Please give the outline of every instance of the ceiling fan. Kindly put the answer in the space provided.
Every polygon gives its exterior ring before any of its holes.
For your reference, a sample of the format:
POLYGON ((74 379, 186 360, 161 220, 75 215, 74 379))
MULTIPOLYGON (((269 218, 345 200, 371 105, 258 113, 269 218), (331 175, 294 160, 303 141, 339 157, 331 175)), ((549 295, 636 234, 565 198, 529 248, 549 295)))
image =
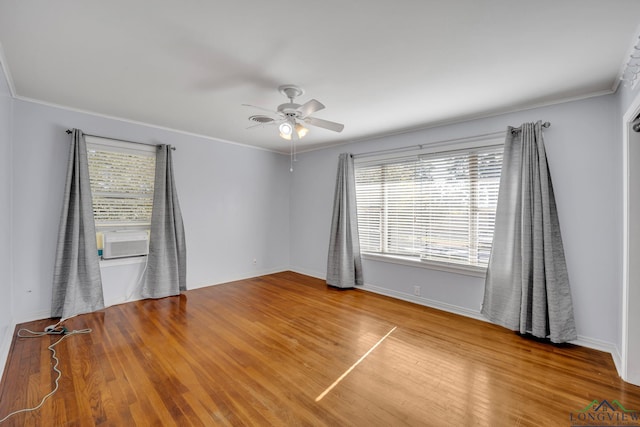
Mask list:
POLYGON ((304 94, 304 90, 296 85, 287 84, 278 87, 279 92, 288 98, 290 102, 281 104, 278 106, 276 111, 248 104, 241 105, 267 111, 278 118, 264 115, 253 115, 248 118, 251 122, 258 123, 248 128, 275 124, 279 125, 279 136, 287 140, 292 140, 294 132, 298 139, 303 138, 310 130, 303 125, 306 124, 326 129, 337 132, 341 132, 345 128, 343 124, 317 118, 310 116, 314 113, 325 108, 323 104, 316 100, 312 99, 303 104, 294 103, 294 99, 304 94))

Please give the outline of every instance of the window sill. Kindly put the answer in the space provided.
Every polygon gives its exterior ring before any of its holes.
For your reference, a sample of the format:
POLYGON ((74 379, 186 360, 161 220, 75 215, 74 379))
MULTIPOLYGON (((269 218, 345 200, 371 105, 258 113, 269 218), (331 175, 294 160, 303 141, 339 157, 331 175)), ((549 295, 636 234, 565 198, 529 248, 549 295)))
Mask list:
POLYGON ((414 267, 447 272, 483 278, 486 276, 486 268, 480 267, 448 263, 424 260, 418 260, 413 258, 407 257, 388 255, 384 255, 369 253, 363 253, 362 258, 366 260, 378 261, 414 267))
POLYGON ((104 259, 100 259, 99 263, 101 267, 108 267, 125 265, 140 264, 144 264, 147 260, 147 256, 126 257, 124 258, 104 259))

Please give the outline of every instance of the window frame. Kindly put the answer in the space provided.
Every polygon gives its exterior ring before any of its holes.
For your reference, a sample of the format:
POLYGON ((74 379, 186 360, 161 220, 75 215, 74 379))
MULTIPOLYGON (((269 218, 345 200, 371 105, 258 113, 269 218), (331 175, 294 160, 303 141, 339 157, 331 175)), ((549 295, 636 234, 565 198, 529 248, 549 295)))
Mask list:
MULTIPOLYGON (((430 143, 408 149, 390 150, 386 152, 358 155, 354 157, 355 170, 363 166, 387 163, 399 162, 404 159, 415 158, 422 156, 461 150, 471 150, 480 148, 499 147, 504 147, 504 136, 498 136, 494 135, 430 143)), ((443 261, 422 259, 415 256, 410 256, 361 251, 362 259, 389 263, 433 270, 443 271, 477 277, 485 277, 487 267, 443 261)))
MULTIPOLYGON (((103 151, 109 151, 121 153, 130 153, 138 155, 143 155, 156 158, 157 150, 157 146, 140 144, 107 138, 85 135, 85 141, 87 145, 87 152, 95 149, 103 151)), ((99 233, 107 231, 128 230, 138 230, 149 231, 151 224, 149 218, 149 222, 139 223, 129 223, 95 224, 96 230, 99 233)), ((155 170, 154 172, 154 182, 155 180, 155 170)), ((154 198, 151 195, 151 200, 154 198)))
MULTIPOLYGON (((150 232, 151 223, 149 218, 149 222, 141 223, 99 224, 95 223, 97 255, 100 257, 100 267, 111 267, 121 265, 138 264, 146 262, 148 256, 136 256, 108 259, 103 259, 101 255, 104 244, 103 232, 125 230, 136 230, 150 232)), ((85 135, 88 159, 90 150, 112 151, 122 153, 130 153, 138 155, 143 154, 150 157, 157 158, 157 146, 136 143, 95 136, 85 135)), ((155 189, 155 167, 154 169, 154 187, 155 189)), ((151 198, 153 203, 153 195, 151 198)))

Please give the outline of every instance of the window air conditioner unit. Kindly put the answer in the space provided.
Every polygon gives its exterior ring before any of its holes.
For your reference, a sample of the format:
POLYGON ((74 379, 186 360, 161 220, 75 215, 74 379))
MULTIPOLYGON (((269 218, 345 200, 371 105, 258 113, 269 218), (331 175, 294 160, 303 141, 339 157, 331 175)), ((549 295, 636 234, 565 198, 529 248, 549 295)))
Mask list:
POLYGON ((148 254, 149 244, 148 233, 145 231, 110 231, 103 233, 103 259, 109 259, 116 258, 140 256, 148 254))

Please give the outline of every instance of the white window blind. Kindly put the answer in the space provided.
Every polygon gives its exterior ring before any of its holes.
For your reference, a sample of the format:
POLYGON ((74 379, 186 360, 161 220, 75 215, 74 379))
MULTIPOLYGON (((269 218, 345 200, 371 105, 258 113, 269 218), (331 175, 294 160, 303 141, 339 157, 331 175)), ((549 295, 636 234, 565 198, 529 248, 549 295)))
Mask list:
POLYGON ((148 147, 135 144, 93 137, 90 142, 87 136, 87 146, 90 180, 93 199, 93 206, 95 222, 98 227, 149 225, 151 221, 151 217, 155 175, 155 147, 148 147))
POLYGON ((482 147, 416 155, 406 158, 395 158, 357 163, 355 173, 359 232, 362 252, 410 257, 426 261, 486 267, 490 255, 502 160, 503 146, 482 147))

